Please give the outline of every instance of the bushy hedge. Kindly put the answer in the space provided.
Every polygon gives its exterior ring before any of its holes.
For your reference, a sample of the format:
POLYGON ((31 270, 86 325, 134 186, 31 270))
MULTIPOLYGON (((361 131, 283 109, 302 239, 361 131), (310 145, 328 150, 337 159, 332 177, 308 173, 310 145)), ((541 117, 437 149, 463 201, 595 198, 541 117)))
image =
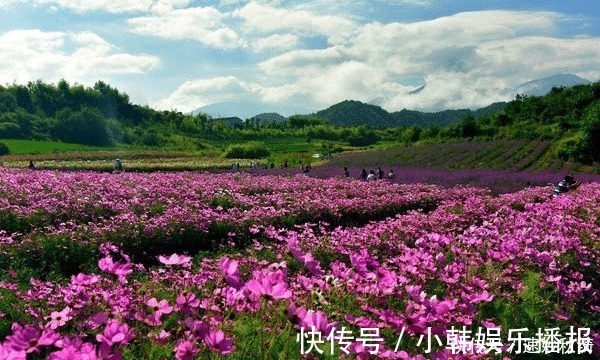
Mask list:
POLYGON ((247 159, 255 159, 267 157, 270 153, 263 143, 252 142, 251 143, 231 145, 225 150, 224 157, 228 158, 247 159))
POLYGON ((0 156, 5 155, 11 154, 8 146, 4 143, 1 143, 0 141, 0 156))

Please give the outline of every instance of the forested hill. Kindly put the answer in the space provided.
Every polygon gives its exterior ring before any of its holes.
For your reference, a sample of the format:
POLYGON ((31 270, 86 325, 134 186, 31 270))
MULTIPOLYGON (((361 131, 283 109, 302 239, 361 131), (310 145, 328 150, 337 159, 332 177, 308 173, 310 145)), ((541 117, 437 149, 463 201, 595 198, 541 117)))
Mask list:
POLYGON ((507 105, 504 102, 496 103, 484 108, 473 111, 469 109, 452 110, 448 110, 432 113, 423 112, 405 109, 397 112, 390 113, 378 106, 351 100, 346 100, 316 113, 316 116, 327 119, 333 125, 349 126, 364 125, 380 128, 386 127, 413 126, 413 125, 425 127, 431 125, 435 125, 440 127, 457 124, 462 119, 468 116, 479 117, 496 113, 502 110, 507 105))
POLYGON ((56 140, 75 143, 104 146, 119 143, 142 142, 147 145, 159 145, 160 134, 165 127, 182 126, 185 118, 183 114, 171 111, 157 111, 145 106, 136 105, 131 103, 127 94, 122 93, 100 80, 91 88, 80 85, 72 86, 62 79, 58 84, 48 84, 38 80, 24 85, 0 86, 0 138, 43 140, 56 140))
POLYGON ((403 110, 391 113, 396 122, 396 126, 413 126, 413 125, 425 127, 432 125, 442 127, 459 123, 464 117, 472 116, 477 119, 483 116, 495 114, 506 108, 507 103, 503 102, 498 102, 481 109, 473 110, 468 109, 450 110, 430 113, 411 110, 403 110))

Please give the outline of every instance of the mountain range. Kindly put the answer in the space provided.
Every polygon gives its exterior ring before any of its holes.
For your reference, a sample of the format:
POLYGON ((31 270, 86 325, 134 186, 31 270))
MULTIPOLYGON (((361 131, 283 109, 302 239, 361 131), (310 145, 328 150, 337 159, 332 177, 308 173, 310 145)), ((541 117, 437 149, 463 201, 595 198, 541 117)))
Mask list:
POLYGON ((520 85, 515 90, 516 94, 531 96, 544 96, 555 87, 571 87, 577 85, 590 84, 591 82, 576 75, 570 74, 558 74, 552 76, 527 82, 520 85))
MULTIPOLYGON (((435 112, 424 112, 405 109, 390 113, 373 102, 368 104, 352 100, 345 100, 326 109, 315 112, 311 109, 300 106, 289 107, 250 101, 216 103, 197 108, 191 114, 205 113, 214 118, 237 117, 244 119, 252 118, 264 123, 281 122, 284 115, 301 114, 310 114, 325 118, 335 125, 367 125, 376 127, 417 125, 424 126, 432 124, 443 126, 456 123, 466 116, 472 116, 476 118, 501 111, 507 103, 499 102, 477 110, 464 109, 435 112)), ((542 96, 548 93, 553 87, 568 87, 581 84, 590 84, 590 81, 573 74, 557 74, 552 76, 526 82, 516 87, 512 93, 530 96, 542 96)), ((411 93, 417 93, 427 85, 425 84, 411 93)))
POLYGON ((463 118, 467 116, 472 116, 476 118, 501 111, 507 104, 503 102, 495 103, 484 108, 476 110, 465 109, 455 110, 447 110, 433 113, 429 113, 405 109, 397 112, 390 113, 378 106, 370 104, 366 104, 358 101, 347 100, 315 113, 315 115, 322 118, 328 119, 331 124, 336 125, 366 125, 379 128, 384 127, 417 125, 421 126, 436 125, 441 127, 457 123, 463 118))

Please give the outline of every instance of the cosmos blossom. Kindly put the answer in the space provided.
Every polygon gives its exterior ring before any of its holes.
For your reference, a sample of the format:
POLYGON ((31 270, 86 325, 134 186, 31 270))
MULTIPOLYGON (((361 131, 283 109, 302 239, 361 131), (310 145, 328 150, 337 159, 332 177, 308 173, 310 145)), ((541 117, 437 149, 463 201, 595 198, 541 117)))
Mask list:
POLYGON ((107 325, 104 330, 102 334, 98 334, 96 337, 97 341, 107 345, 112 346, 118 344, 123 344, 127 343, 133 339, 134 337, 133 329, 132 329, 126 324, 115 320, 111 320, 107 325))
POLYGON ((39 330, 29 326, 26 327, 17 329, 13 333, 7 337, 4 346, 12 350, 18 352, 23 351, 27 353, 39 353, 42 347, 53 345, 61 336, 51 329, 39 330))
POLYGON ((226 281, 228 285, 234 287, 235 289, 239 289, 244 285, 240 280, 240 276, 238 267, 239 263, 238 261, 231 259, 227 257, 223 257, 219 262, 221 273, 226 281))
POLYGON ((196 344, 190 341, 186 340, 180 340, 175 347, 175 358, 178 360, 193 360, 200 351, 196 345, 196 344))
POLYGON ((228 354, 233 352, 232 341, 231 339, 226 338, 225 333, 220 330, 215 331, 210 331, 204 338, 204 342, 211 350, 220 354, 228 354))
POLYGON ((127 282, 124 276, 131 274, 133 270, 130 263, 126 263, 115 261, 109 256, 107 256, 99 260, 98 264, 100 269, 105 272, 112 274, 117 275, 120 282, 125 283, 127 282))
POLYGON ((251 293, 259 297, 265 297, 269 299, 290 299, 292 296, 292 292, 288 289, 286 284, 280 281, 273 282, 273 278, 268 277, 264 277, 258 280, 256 279, 251 279, 245 284, 245 288, 251 293))
POLYGON ((168 257, 162 256, 163 255, 158 256, 159 261, 164 264, 167 265, 180 265, 184 266, 191 265, 190 260, 191 262, 191 256, 180 255, 176 254, 173 254, 168 257))
POLYGON ((72 309, 67 306, 62 311, 58 312, 55 311, 51 313, 51 315, 46 317, 47 320, 50 320, 48 324, 49 328, 54 330, 66 324, 66 322, 73 318, 72 313, 72 309))

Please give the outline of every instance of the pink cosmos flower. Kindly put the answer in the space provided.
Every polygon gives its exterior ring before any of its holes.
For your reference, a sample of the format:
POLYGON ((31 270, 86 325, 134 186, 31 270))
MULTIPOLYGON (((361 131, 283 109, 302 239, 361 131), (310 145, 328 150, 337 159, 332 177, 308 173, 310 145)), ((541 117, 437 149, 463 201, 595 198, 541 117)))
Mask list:
POLYGON ((251 279, 246 283, 245 288, 252 293, 260 297, 264 296, 268 299, 288 299, 292 297, 292 293, 283 282, 272 284, 271 279, 267 278, 262 278, 260 281, 255 279, 251 279))
POLYGON ((103 360, 122 360, 122 353, 120 349, 118 348, 113 349, 111 346, 105 343, 101 343, 99 347, 99 358, 103 360))
POLYGON ((409 313, 409 309, 407 307, 403 322, 409 332, 416 334, 422 334, 426 330, 427 326, 427 321, 426 317, 422 314, 418 313, 409 313))
POLYGON ((307 312, 306 315, 302 321, 301 326, 309 330, 313 328, 321 333, 326 336, 330 334, 333 329, 337 327, 338 323, 336 322, 328 322, 327 314, 321 311, 315 312, 307 312))
POLYGON ((14 330, 13 334, 7 337, 4 346, 13 351, 24 351, 27 353, 33 353, 31 352, 39 353, 40 347, 52 345, 60 338, 60 335, 54 332, 54 330, 48 329, 41 331, 30 326, 14 330))
POLYGON ((255 234, 259 233, 260 231, 261 230, 257 227, 253 225, 254 226, 249 227, 249 229, 248 229, 250 233, 255 234))
POLYGON ((170 333, 164 330, 161 330, 161 332, 157 334, 150 333, 149 332, 148 337, 152 339, 158 343, 165 345, 169 342, 169 338, 172 337, 170 333))
POLYGON ((224 278, 228 285, 236 289, 240 289, 244 284, 240 281, 240 276, 238 268, 238 261, 224 257, 220 261, 219 265, 220 265, 221 272, 224 278))
POLYGON ((188 329, 186 333, 189 337, 194 338, 199 340, 205 337, 209 330, 208 325, 204 322, 190 318, 186 318, 185 324, 188 329))
POLYGON ((191 257, 189 256, 175 254, 171 254, 168 258, 163 256, 158 256, 159 261, 164 264, 170 266, 170 265, 174 265, 191 266, 191 257))
POLYGON ((26 355, 25 351, 21 350, 17 351, 11 349, 7 346, 3 346, 1 342, 0 345, 0 359, 9 360, 21 360, 26 359, 26 355))
POLYGON ((167 300, 162 300, 159 302, 156 298, 152 298, 146 302, 146 305, 150 307, 153 311, 155 316, 159 317, 163 314, 168 314, 172 312, 173 308, 174 307, 170 306, 167 300))
POLYGON ((484 319, 486 320, 482 320, 481 323, 485 328, 498 328, 501 326, 496 325, 493 321, 492 319, 484 319))
POLYGON ((352 264, 358 274, 364 277, 368 278, 373 277, 373 272, 379 267, 379 263, 376 258, 369 255, 368 250, 364 249, 359 253, 351 253, 349 257, 352 264))
POLYGON ((48 358, 50 360, 62 360, 66 359, 73 360, 97 360, 98 358, 94 345, 90 343, 84 343, 81 339, 77 338, 66 338, 58 341, 55 345, 60 348, 62 348, 62 350, 51 353, 48 358))
POLYGON ((135 319, 142 321, 151 326, 158 326, 162 325, 161 316, 164 314, 168 314, 172 312, 173 308, 174 307, 170 306, 167 300, 162 300, 159 302, 156 298, 152 298, 146 302, 146 305, 150 307, 152 311, 152 314, 147 315, 143 312, 140 312, 135 315, 135 319))
POLYGON ((457 299, 439 301, 436 296, 432 296, 425 304, 432 310, 432 316, 433 316, 439 319, 450 312, 456 308, 458 301, 457 299))
POLYGON ((491 294, 486 290, 485 289, 482 293, 466 294, 462 294, 463 299, 467 300, 471 303, 476 304, 482 302, 489 302, 493 300, 494 296, 495 295, 491 294))
POLYGON ((309 251, 302 257, 302 260, 312 276, 319 277, 323 274, 323 272, 320 264, 309 251))
POLYGON ((112 346, 116 344, 124 344, 132 340, 134 336, 133 329, 130 329, 128 325, 120 322, 116 320, 111 320, 107 325, 103 333, 96 335, 96 339, 100 342, 109 346, 112 346))
POLYGON ((219 330, 217 331, 210 331, 204 338, 205 343, 211 350, 220 354, 228 354, 233 351, 232 344, 232 340, 225 337, 224 331, 219 330))
POLYGON ((101 270, 107 273, 116 275, 121 283, 127 283, 125 276, 131 274, 133 271, 130 263, 113 262, 115 261, 109 256, 106 257, 99 260, 98 264, 101 270))
POLYGON ((89 317, 86 323, 91 329, 96 329, 108 321, 108 316, 104 311, 100 311, 89 317))
POLYGON ((98 276, 96 275, 88 275, 81 273, 78 274, 73 276, 71 276, 71 283, 75 285, 91 285, 96 284, 99 280, 98 276))
POLYGON ((303 321, 307 314, 307 310, 303 307, 298 307, 294 304, 292 302, 288 308, 287 313, 289 318, 292 323, 292 324, 301 326, 303 322, 303 321))
POLYGON ((70 314, 72 314, 72 309, 68 306, 59 312, 52 312, 50 316, 45 317, 45 318, 50 320, 50 322, 46 325, 53 329, 53 330, 64 325, 68 321, 72 319, 74 317, 70 314))
POLYGON ((187 340, 183 340, 178 342, 178 343, 175 347, 175 358, 178 360, 193 360, 200 351, 195 344, 187 340))
POLYGON ((200 301, 193 292, 184 292, 177 296, 176 301, 177 309, 183 313, 187 315, 192 315, 198 313, 198 308, 200 304, 200 301))

